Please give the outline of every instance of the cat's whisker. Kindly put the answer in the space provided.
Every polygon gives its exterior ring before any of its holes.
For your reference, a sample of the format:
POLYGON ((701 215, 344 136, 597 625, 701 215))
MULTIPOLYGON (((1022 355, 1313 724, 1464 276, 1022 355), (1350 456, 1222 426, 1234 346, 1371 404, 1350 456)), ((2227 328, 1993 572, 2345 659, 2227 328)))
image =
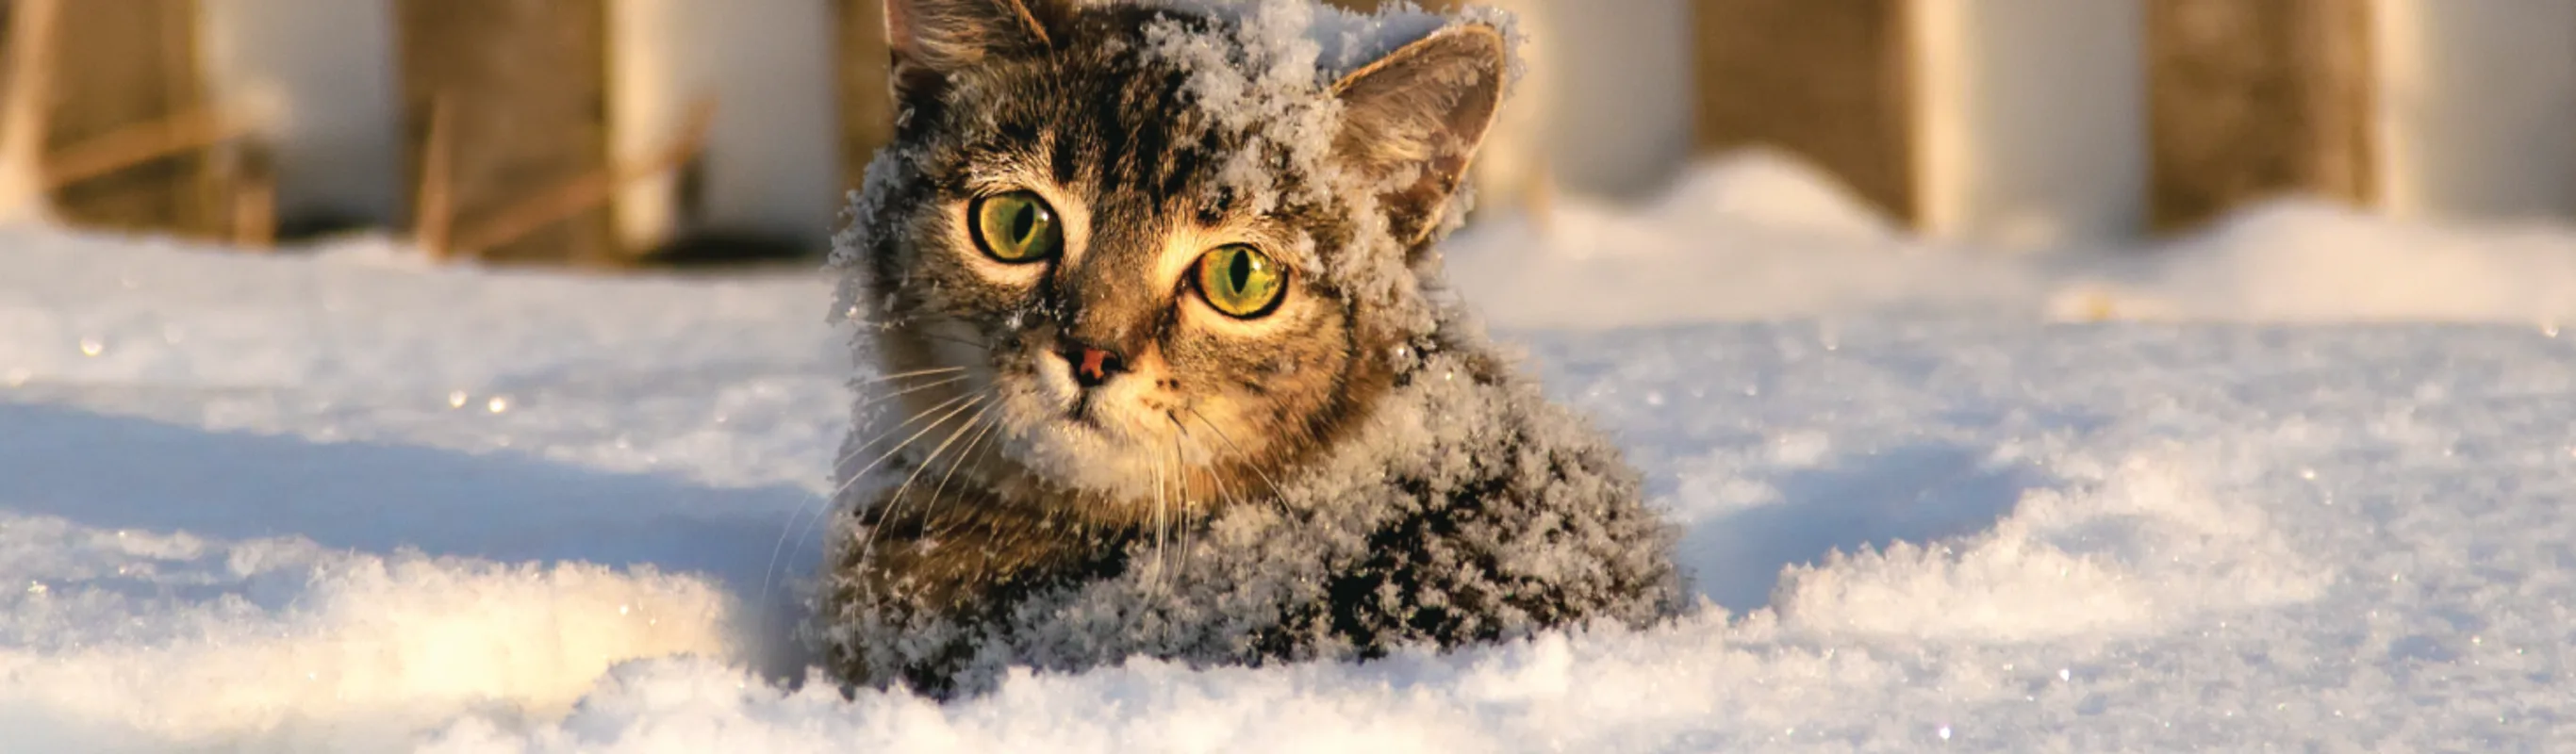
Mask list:
MULTIPOLYGON (((934 382, 910 387, 883 395, 873 396, 858 403, 853 411, 863 411, 871 406, 913 393, 952 385, 967 380, 967 376, 959 375, 934 382)), ((893 432, 901 430, 900 426, 881 433, 875 438, 866 443, 854 444, 834 460, 835 469, 853 459, 893 432)), ((939 406, 933 406, 927 411, 936 411, 943 407, 944 403, 939 406)), ((834 496, 838 495, 841 490, 836 490, 834 496)), ((951 402, 957 398, 952 395, 951 402)))
MULTIPOLYGON (((957 412, 953 410, 948 414, 943 415, 930 426, 926 426, 887 450, 862 468, 848 475, 828 498, 835 499, 869 472, 917 439, 957 412)), ((881 433, 861 448, 872 446, 895 433, 909 427, 936 412, 948 410, 953 406, 978 397, 979 393, 969 393, 956 396, 918 412, 911 418, 900 424, 881 433)), ((857 457, 855 452, 846 456, 844 460, 857 457)))
POLYGON ((988 341, 978 341, 915 329, 906 334, 927 339, 962 345, 986 351, 992 350, 996 343, 988 341))
MULTIPOLYGON (((906 492, 915 479, 936 462, 937 458, 966 430, 972 428, 983 415, 981 411, 966 422, 960 424, 943 443, 921 462, 919 466, 894 493, 886 498, 873 523, 866 524, 857 557, 858 562, 870 561, 873 547, 882 532, 897 525, 897 516, 906 492)), ((927 429, 936 429, 958 414, 952 413, 927 429)), ((926 534, 929 524, 926 518, 920 528, 926 534)))
POLYGON ((931 493, 931 498, 934 502, 940 499, 949 483, 963 464, 975 455, 991 435, 993 430, 999 426, 999 422, 987 421, 986 418, 993 406, 988 406, 985 411, 979 411, 971 423, 978 427, 968 442, 952 460, 951 464, 931 493))
POLYGON ((968 380, 970 375, 958 374, 930 382, 911 386, 867 398, 859 403, 854 410, 858 410, 906 395, 954 384, 968 380))
POLYGON ((893 374, 882 375, 862 380, 855 380, 851 383, 851 387, 860 387, 909 378, 932 376, 966 371, 966 367, 960 366, 916 370, 893 374))
MULTIPOLYGON (((1178 434, 1174 438, 1176 463, 1182 463, 1184 484, 1183 489, 1183 505, 1181 515, 1181 527, 1182 549, 1180 557, 1180 570, 1185 574, 1190 561, 1197 549, 1188 542, 1195 530, 1190 524, 1190 506, 1187 493, 1188 468, 1185 459, 1181 459, 1181 441, 1190 437, 1187 428, 1176 416, 1167 412, 1166 416, 1174 425, 1178 434)), ((1212 468, 1210 475, 1212 483, 1218 481, 1214 478, 1212 468)))
POLYGON ((1219 427, 1193 406, 1186 408, 1228 446, 1233 449, 1243 467, 1254 472, 1270 489, 1276 503, 1285 501, 1280 499, 1284 494, 1276 483, 1261 469, 1252 463, 1251 457, 1219 427))
MULTIPOLYGON (((1176 434, 1173 438, 1173 450, 1172 463, 1174 471, 1176 505, 1171 511, 1166 513, 1160 526, 1166 533, 1158 538, 1164 545, 1164 552, 1169 553, 1168 544, 1177 540, 1185 531, 1182 527, 1188 514, 1189 504, 1189 469, 1181 453, 1180 436, 1176 434)), ((1171 565, 1167 563, 1159 567, 1167 581, 1171 579, 1171 565)), ((1185 550, 1180 555, 1184 560, 1187 554, 1185 550)), ((1158 554, 1158 558, 1168 556, 1158 554)))
MULTIPOLYGON (((999 434, 994 431, 1001 428, 1001 421, 987 420, 953 462, 947 475, 954 475, 958 468, 968 461, 973 460, 990 448, 987 443, 999 434)), ((934 490, 933 500, 941 499, 941 490, 934 490)), ((948 479, 944 476, 941 483, 943 489, 947 483, 948 479)), ((953 522, 964 518, 951 516, 953 522)), ((925 532, 932 531, 925 524, 925 532)), ((941 529, 942 533, 948 529, 941 529)))
MULTIPOLYGON (((928 469, 969 430, 979 425, 992 409, 990 405, 984 405, 956 429, 924 458, 889 499, 886 510, 879 518, 877 526, 871 527, 863 539, 860 557, 864 560, 871 551, 879 532, 892 525, 909 489, 920 477, 928 469)), ((972 401, 958 408, 958 412, 984 404, 988 397, 979 395, 972 401)), ((948 421, 944 417, 938 424, 944 424, 948 421)))
MULTIPOLYGON (((819 501, 799 507, 782 526, 782 531, 773 549, 769 564, 764 570, 763 599, 767 599, 776 577, 779 559, 785 553, 785 545, 792 539, 800 539, 813 523, 828 515, 835 501, 870 470, 938 424, 934 424, 900 443, 859 471, 851 474, 819 501)), ((917 413, 906 421, 880 433, 865 443, 854 444, 851 451, 835 461, 835 467, 896 432, 919 421, 931 413, 972 396, 959 396, 917 413)))
POLYGON ((1162 574, 1163 540, 1162 519, 1165 502, 1164 473, 1163 465, 1158 458, 1153 466, 1154 479, 1156 498, 1150 524, 1153 529, 1154 554, 1152 562, 1152 571, 1148 579, 1149 594, 1161 595, 1161 579, 1162 574))
MULTIPOLYGON (((876 448, 876 443, 884 443, 885 439, 896 432, 901 432, 906 427, 912 427, 912 422, 918 422, 932 412, 936 412, 966 398, 962 393, 961 396, 950 396, 943 401, 913 414, 900 425, 896 425, 883 432, 876 432, 876 437, 868 437, 868 443, 853 443, 848 450, 842 450, 839 458, 832 458, 832 468, 839 468, 844 463, 850 463, 850 458, 858 458, 858 453, 868 453, 868 448, 876 448)), ((963 380, 967 376, 956 376, 956 378, 945 378, 937 383, 927 383, 927 386, 912 386, 912 389, 904 389, 885 396, 875 396, 860 402, 853 412, 870 407, 883 401, 924 389, 933 389, 963 380)), ((831 497, 840 497, 840 492, 845 492, 845 489, 835 489, 831 497)), ((850 479, 858 479, 858 476, 850 476, 850 479)))

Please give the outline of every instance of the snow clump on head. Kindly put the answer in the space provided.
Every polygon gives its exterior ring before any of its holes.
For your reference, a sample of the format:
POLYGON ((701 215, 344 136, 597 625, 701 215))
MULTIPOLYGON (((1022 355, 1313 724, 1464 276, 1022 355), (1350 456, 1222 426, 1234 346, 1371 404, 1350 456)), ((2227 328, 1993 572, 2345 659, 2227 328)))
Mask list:
POLYGON ((1336 140, 1347 138, 1349 109, 1340 95, 1348 77, 1414 42, 1454 29, 1485 27, 1502 39, 1505 79, 1518 79, 1521 65, 1515 53, 1520 41, 1510 14, 1486 8, 1454 16, 1423 11, 1411 3, 1393 3, 1375 13, 1353 12, 1302 0, 1167 0, 1149 5, 1177 10, 1145 26, 1146 57, 1188 73, 1182 88, 1191 106, 1244 139, 1217 170, 1217 190, 1252 201, 1258 211, 1306 210, 1344 214, 1358 224, 1350 238, 1322 244, 1310 237, 1299 240, 1296 264, 1318 272, 1353 297, 1393 303, 1417 331, 1429 328, 1431 316, 1417 294, 1432 267, 1428 247, 1456 228, 1473 201, 1465 184, 1446 192, 1429 228, 1392 228, 1378 199, 1423 178, 1419 167, 1385 173, 1353 169, 1347 143, 1338 156, 1336 140))

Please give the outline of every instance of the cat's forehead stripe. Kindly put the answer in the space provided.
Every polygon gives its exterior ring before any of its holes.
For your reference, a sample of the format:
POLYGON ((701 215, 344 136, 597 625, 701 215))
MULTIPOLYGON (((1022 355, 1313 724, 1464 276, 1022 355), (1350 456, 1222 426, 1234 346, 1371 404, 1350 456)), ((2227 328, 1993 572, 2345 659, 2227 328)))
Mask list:
POLYGON ((1154 74, 1123 64, 1116 75, 1080 75, 1068 69, 1052 88, 1060 101, 1052 107, 1018 109, 999 132, 1001 138, 1043 143, 1043 164, 1059 184, 1085 184, 1100 197, 1141 192, 1158 203, 1199 194, 1210 150, 1221 147, 1223 140, 1203 129, 1207 119, 1196 117, 1175 76, 1154 74))

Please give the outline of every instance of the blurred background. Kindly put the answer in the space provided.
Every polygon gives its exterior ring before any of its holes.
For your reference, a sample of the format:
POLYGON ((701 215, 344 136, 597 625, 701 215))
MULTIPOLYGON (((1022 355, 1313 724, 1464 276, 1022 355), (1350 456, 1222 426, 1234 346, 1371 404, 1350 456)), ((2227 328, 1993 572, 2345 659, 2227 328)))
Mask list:
MULTIPOLYGON (((1497 0, 1522 17, 1533 67, 1480 164, 1481 204, 1546 223, 1562 196, 1625 202, 1662 193, 1698 159, 1749 149, 1789 157, 1901 230, 2004 249, 2114 243, 2195 227, 2249 202, 2309 195, 2397 217, 2557 221, 2576 216, 2576 0, 1497 0)), ((218 240, 252 251, 363 232, 395 238, 429 258, 610 268, 667 262, 807 258, 821 254, 846 191, 889 129, 878 0, 8 0, 0 120, 0 215, 87 227, 218 240)))

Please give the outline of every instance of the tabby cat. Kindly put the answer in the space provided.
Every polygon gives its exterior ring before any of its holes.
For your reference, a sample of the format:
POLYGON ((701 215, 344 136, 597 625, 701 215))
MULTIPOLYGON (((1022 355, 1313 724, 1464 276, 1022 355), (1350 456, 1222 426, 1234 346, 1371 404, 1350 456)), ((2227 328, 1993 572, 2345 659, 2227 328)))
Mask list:
POLYGON ((1443 648, 1604 621, 1643 626, 1683 608, 1669 528, 1641 503, 1637 475, 1599 435, 1515 374, 1437 283, 1435 242, 1457 222, 1460 180, 1502 97, 1511 66, 1504 18, 1349 14, 1300 1, 887 0, 898 133, 873 164, 835 256, 863 370, 884 376, 861 382, 818 613, 828 665, 853 684, 907 687, 940 697, 987 690, 1013 665, 1069 672, 1143 655, 1203 666, 1372 657, 1406 647, 1443 648))

